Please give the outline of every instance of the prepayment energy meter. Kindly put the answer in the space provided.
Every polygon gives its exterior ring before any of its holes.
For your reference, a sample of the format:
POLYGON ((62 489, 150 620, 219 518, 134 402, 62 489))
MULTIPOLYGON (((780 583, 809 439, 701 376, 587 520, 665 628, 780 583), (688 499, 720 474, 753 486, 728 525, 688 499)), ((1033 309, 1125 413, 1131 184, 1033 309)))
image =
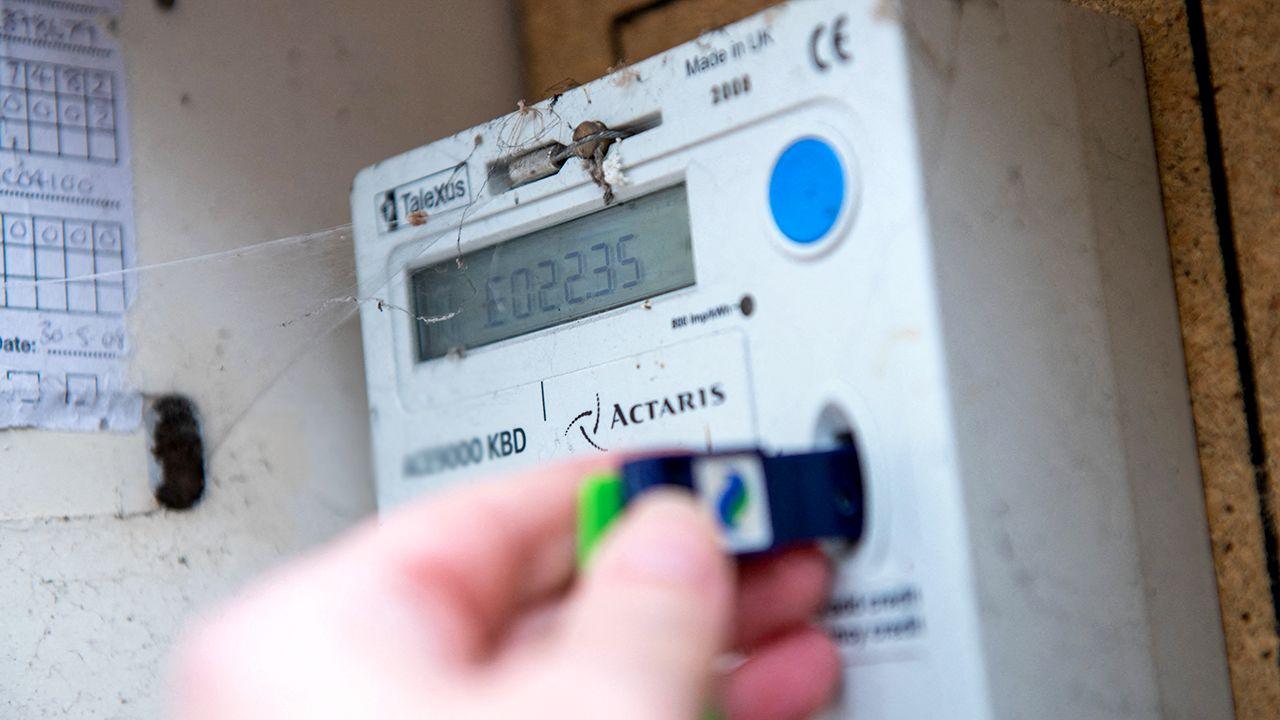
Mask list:
MULTIPOLYGON (((816 0, 788 3, 493 121, 376 164, 358 175, 351 195, 379 503, 384 508, 453 483, 474 482, 567 456, 652 449, 719 456, 742 448, 780 457, 855 448, 862 493, 859 539, 843 548, 825 621, 840 646, 847 674, 836 717, 864 720, 1148 718, 1222 720, 1232 711, 1137 32, 1123 21, 1048 1, 816 0)), ((765 526, 747 544, 772 538, 765 526)))

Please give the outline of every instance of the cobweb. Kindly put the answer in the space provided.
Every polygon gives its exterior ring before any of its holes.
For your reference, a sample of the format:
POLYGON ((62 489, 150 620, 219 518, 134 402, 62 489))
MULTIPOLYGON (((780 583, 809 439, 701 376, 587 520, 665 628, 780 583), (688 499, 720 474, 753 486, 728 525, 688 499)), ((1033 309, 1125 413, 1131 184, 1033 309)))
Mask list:
MULTIPOLYGON (((133 289, 124 351, 128 359, 127 396, 144 400, 177 394, 191 399, 198 411, 207 456, 212 456, 264 392, 327 336, 368 306, 386 313, 402 313, 424 324, 445 321, 482 295, 476 282, 476 293, 453 298, 458 306, 421 317, 389 295, 389 290, 404 286, 404 268, 414 266, 413 258, 398 257, 396 267, 357 269, 352 227, 348 224, 278 239, 267 239, 224 251, 76 277, 34 280, 0 279, 6 290, 17 285, 57 286, 96 280, 125 284, 133 289)), ((571 126, 549 106, 536 108, 520 104, 516 112, 494 121, 485 129, 491 141, 507 154, 554 145, 562 163, 582 146, 599 148, 602 135, 570 139, 571 126)), ((452 245, 458 269, 468 276, 462 252, 467 226, 501 190, 486 191, 491 179, 488 174, 461 212, 408 218, 412 230, 396 237, 396 245, 438 257, 441 243, 452 245)), ((595 178, 603 158, 579 154, 595 178)), ((610 142, 626 135, 625 131, 605 130, 610 142)), ((471 161, 475 151, 459 161, 458 168, 471 161)))
MULTIPOLYGON (((214 253, 78 277, 35 280, 0 279, 6 290, 21 284, 41 288, 96 280, 126 283, 136 290, 127 317, 128 394, 145 399, 176 394, 191 398, 198 410, 206 452, 212 456, 253 405, 287 370, 367 305, 384 312, 414 315, 410 309, 388 299, 387 291, 404 271, 368 271, 362 281, 357 274, 352 227, 344 225, 214 253)), ((444 222, 423 221, 405 241, 425 252, 445 241, 461 247, 463 217, 455 217, 444 222)), ((451 313, 435 317, 418 317, 416 321, 429 324, 449 318, 451 313)))

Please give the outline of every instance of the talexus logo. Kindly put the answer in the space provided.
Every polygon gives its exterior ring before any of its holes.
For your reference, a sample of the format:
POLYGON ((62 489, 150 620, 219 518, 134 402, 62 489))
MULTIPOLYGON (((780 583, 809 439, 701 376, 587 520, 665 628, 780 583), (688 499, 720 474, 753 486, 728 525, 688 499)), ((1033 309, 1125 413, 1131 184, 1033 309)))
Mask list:
POLYGON ((468 166, 464 163, 375 194, 375 209, 380 233, 387 233, 409 225, 421 224, 421 219, 465 206, 471 197, 468 166))

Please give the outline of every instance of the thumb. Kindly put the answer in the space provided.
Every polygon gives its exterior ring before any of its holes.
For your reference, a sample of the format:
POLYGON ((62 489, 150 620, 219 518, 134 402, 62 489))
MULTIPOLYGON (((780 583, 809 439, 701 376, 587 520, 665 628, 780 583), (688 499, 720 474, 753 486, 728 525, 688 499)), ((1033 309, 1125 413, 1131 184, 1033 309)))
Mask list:
POLYGON ((602 542, 589 567, 566 617, 565 652, 569 661, 579 666, 584 676, 595 677, 623 694, 619 703, 638 703, 651 711, 637 716, 660 718, 696 718, 703 710, 712 674, 712 661, 727 645, 733 602, 733 572, 731 563, 720 548, 713 522, 688 494, 658 490, 639 500, 602 542))

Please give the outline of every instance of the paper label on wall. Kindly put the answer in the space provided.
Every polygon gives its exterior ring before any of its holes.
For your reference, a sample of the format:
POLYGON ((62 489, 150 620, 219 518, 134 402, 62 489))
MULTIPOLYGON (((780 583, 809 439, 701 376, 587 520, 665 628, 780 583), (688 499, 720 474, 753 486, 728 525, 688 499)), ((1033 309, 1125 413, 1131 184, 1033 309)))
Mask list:
POLYGON ((141 397, 127 387, 126 373, 129 350, 125 313, 134 292, 133 279, 122 272, 133 265, 135 245, 124 61, 114 27, 120 4, 112 0, 0 0, 0 250, 0 426, 80 430, 129 430, 139 426, 141 397))

